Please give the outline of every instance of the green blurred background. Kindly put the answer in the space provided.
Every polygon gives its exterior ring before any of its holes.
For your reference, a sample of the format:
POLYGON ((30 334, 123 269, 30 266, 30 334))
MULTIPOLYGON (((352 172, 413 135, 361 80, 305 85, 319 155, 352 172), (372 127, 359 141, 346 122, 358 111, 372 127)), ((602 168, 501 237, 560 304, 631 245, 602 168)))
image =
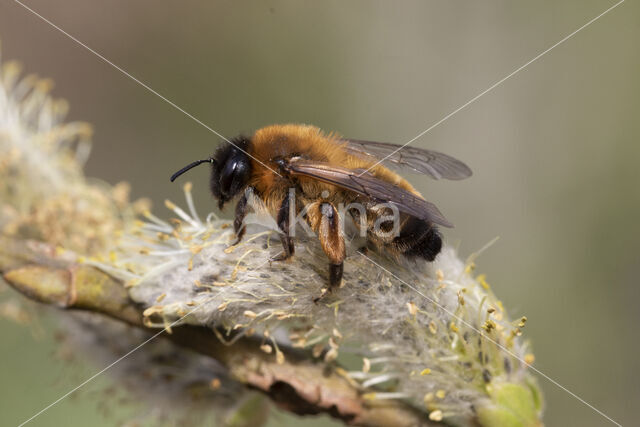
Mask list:
MULTIPOLYGON (((634 405, 640 402, 638 349, 640 236, 640 166, 640 5, 629 0, 418 140, 413 145, 444 151, 466 161, 474 170, 474 178, 463 182, 434 182, 415 175, 408 178, 457 225, 445 235, 466 256, 495 237, 501 238, 477 263, 513 317, 527 315, 525 335, 533 341, 537 368, 622 424, 637 424, 634 405)), ((352 137, 404 143, 615 3, 603 0, 342 2, 336 1, 170 1, 28 0, 27 5, 227 137, 272 123, 305 122, 352 137)), ((28 71, 55 79, 55 94, 71 101, 70 119, 88 121, 95 126, 94 147, 86 173, 113 183, 123 180, 133 183, 135 196, 152 197, 159 215, 168 215, 161 203, 166 198, 182 201, 181 186, 169 184, 168 177, 179 166, 210 153, 220 139, 11 0, 0 0, 0 35, 3 59, 19 59, 28 71)), ((28 329, 0 319, 0 424, 17 425, 95 372, 97 367, 65 364, 54 357, 54 339, 33 337, 28 329)), ((116 425, 131 411, 103 413, 99 390, 110 383, 105 375, 34 420, 31 425, 116 425)), ((604 418, 544 378, 539 378, 547 400, 546 425, 608 425, 604 418)), ((191 172, 201 213, 214 207, 207 194, 207 172, 204 168, 191 172)), ((294 418, 279 414, 271 424, 296 423, 294 418)), ((310 422, 322 426, 331 422, 321 417, 310 422)))

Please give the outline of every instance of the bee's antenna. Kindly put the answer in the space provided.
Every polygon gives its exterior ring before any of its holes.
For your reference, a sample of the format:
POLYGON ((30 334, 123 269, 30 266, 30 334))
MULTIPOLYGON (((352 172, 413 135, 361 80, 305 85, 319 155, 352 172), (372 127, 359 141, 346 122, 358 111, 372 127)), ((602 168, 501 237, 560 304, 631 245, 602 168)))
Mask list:
POLYGON ((172 182, 181 175, 191 169, 203 163, 215 163, 214 159, 212 158, 207 158, 209 159, 204 159, 196 161, 195 161, 184 167, 172 175, 170 179, 171 181, 172 182))

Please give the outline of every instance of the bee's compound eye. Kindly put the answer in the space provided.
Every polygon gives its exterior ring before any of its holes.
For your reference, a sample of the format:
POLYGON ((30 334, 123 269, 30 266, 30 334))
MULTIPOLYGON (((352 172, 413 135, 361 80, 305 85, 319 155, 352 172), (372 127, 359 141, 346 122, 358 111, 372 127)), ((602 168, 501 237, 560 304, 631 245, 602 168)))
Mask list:
POLYGON ((228 159, 220 174, 220 179, 219 181, 221 194, 227 198, 231 198, 236 195, 239 191, 243 189, 249 178, 250 174, 250 165, 248 157, 242 153, 228 159))
POLYGON ((226 163, 220 175, 220 190, 223 195, 229 195, 231 187, 233 181, 233 177, 237 164, 238 163, 232 160, 226 163))

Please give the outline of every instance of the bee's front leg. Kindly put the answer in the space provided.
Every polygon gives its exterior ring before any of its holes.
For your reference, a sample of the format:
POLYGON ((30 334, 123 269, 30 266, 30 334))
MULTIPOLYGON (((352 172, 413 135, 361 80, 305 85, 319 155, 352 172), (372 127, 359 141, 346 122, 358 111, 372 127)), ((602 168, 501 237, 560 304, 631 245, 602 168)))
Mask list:
POLYGON ((281 236, 281 240, 283 247, 283 253, 272 258, 272 261, 283 261, 291 258, 294 254, 295 250, 293 238, 291 238, 289 233, 291 220, 290 216, 290 197, 287 195, 284 199, 279 209, 277 216, 277 224, 282 233, 281 236))
POLYGON ((234 246, 240 243, 242 240, 246 231, 246 228, 243 222, 248 210, 248 202, 247 198, 244 193, 236 205, 235 212, 235 216, 233 225, 234 227, 234 231, 236 235, 236 239, 232 246, 234 246))

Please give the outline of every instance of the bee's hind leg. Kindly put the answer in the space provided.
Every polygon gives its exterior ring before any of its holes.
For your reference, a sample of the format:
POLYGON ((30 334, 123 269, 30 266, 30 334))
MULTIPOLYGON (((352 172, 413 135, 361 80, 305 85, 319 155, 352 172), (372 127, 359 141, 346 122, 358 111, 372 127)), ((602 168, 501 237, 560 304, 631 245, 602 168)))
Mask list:
POLYGON ((280 237, 283 247, 283 253, 271 258, 271 261, 284 261, 292 257, 295 252, 295 248, 293 240, 289 234, 291 217, 290 219, 290 197, 288 196, 284 198, 284 199, 278 212, 277 219, 277 223, 278 227, 282 233, 280 237))
POLYGON ((342 282, 343 272, 343 262, 346 256, 345 243, 341 225, 341 219, 336 209, 331 203, 325 202, 321 202, 311 206, 307 213, 307 219, 311 227, 317 234, 323 250, 329 259, 329 279, 328 288, 323 291, 322 295, 314 300, 316 302, 326 294, 337 288, 339 288, 342 282))

